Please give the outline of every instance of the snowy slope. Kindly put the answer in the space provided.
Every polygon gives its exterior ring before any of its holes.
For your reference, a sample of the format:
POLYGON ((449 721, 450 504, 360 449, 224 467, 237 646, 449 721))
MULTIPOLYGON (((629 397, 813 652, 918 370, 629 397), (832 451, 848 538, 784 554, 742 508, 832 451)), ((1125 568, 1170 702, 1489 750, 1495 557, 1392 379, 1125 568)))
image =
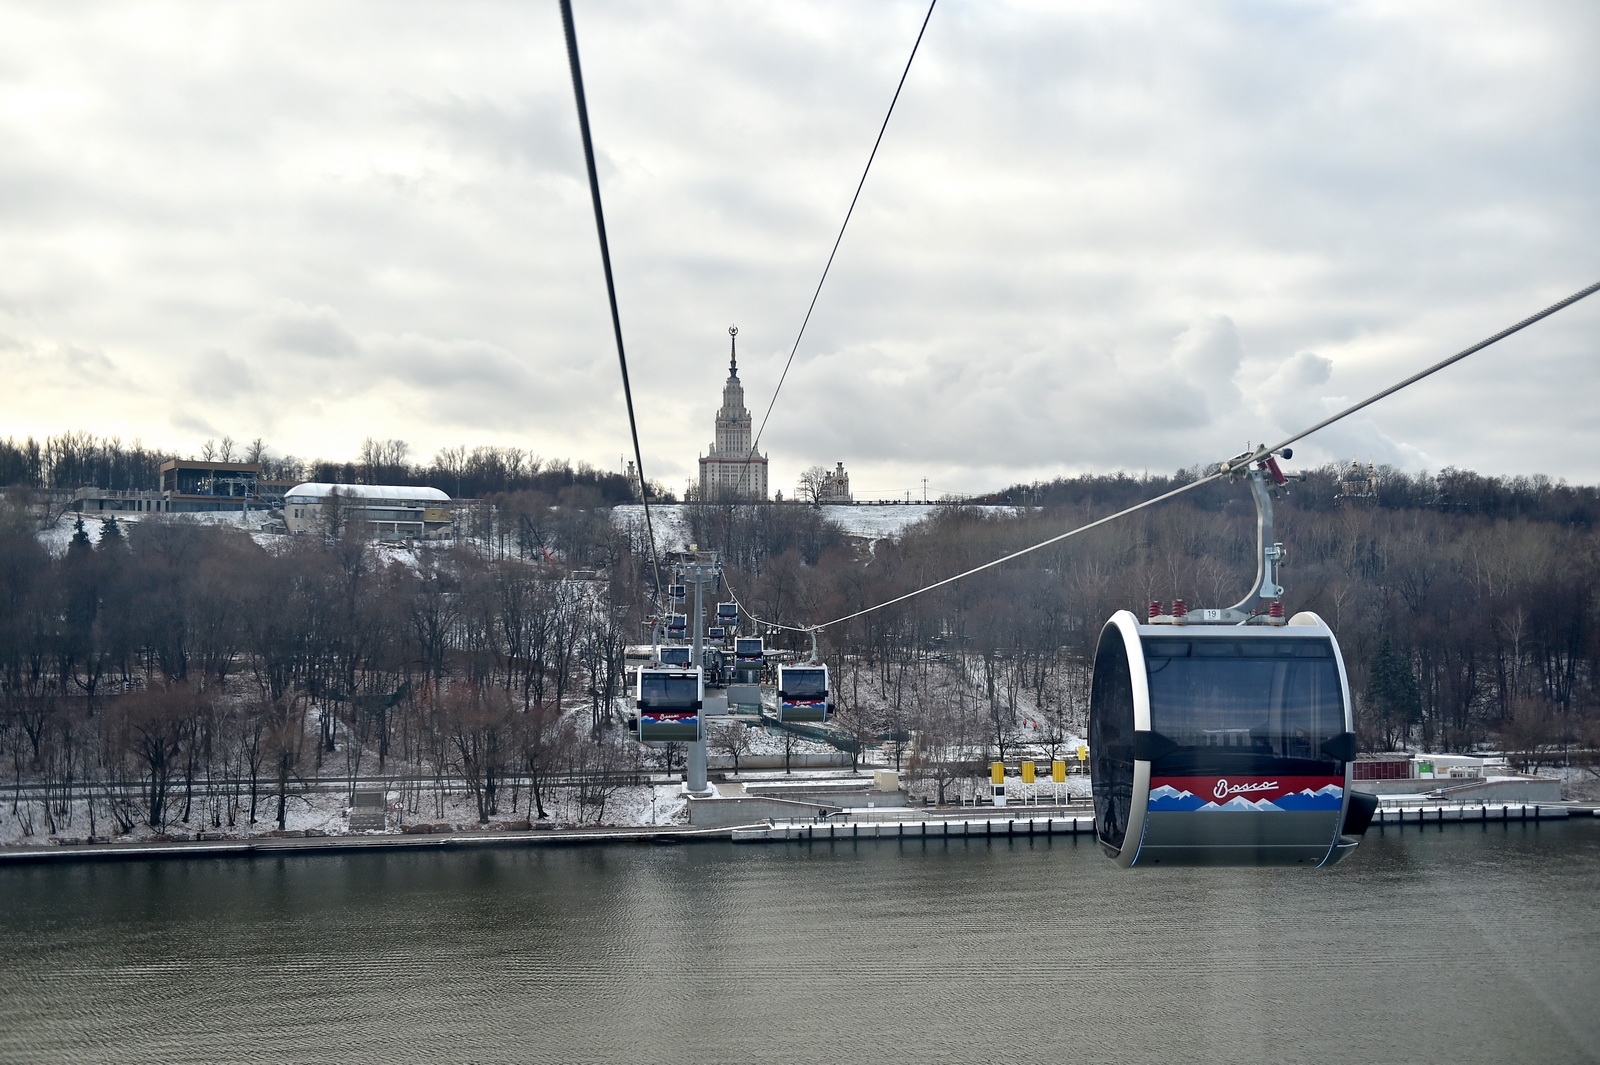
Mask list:
MULTIPOLYGON (((910 503, 903 504, 824 505, 819 508, 826 518, 842 526, 848 535, 874 540, 898 535, 910 526, 934 514, 940 508, 939 504, 910 503)), ((682 550, 688 547, 688 529, 682 504, 651 506, 651 514, 662 550, 682 550)), ((612 519, 623 525, 643 522, 643 508, 635 503, 614 507, 612 519)), ((976 508, 988 512, 1012 513, 1017 508, 994 506, 976 508)))

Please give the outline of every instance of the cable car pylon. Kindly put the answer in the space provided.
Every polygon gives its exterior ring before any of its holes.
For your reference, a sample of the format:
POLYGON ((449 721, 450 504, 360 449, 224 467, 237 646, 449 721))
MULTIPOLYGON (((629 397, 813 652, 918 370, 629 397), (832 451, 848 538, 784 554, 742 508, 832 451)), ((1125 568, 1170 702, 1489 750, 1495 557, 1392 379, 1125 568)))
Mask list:
POLYGON ((688 746, 685 786, 689 795, 704 796, 711 794, 707 778, 707 740, 704 709, 706 669, 704 590, 706 585, 715 585, 722 579, 719 554, 691 549, 691 558, 679 567, 667 599, 675 611, 686 598, 688 587, 693 587, 692 617, 672 613, 664 625, 668 643, 660 642, 664 627, 658 618, 652 634, 655 639, 651 663, 639 669, 635 696, 638 715, 638 737, 641 742, 685 742, 688 746), (685 628, 692 626, 692 641, 685 643, 685 628))

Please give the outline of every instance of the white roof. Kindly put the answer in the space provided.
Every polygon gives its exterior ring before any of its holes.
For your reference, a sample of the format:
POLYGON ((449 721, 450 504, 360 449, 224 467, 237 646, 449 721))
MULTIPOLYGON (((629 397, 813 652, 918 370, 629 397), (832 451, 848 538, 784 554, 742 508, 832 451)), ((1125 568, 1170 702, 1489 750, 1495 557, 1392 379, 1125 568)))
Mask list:
POLYGON ((299 496, 325 497, 336 491, 343 497, 364 499, 396 500, 449 501, 450 497, 439 489, 428 487, 317 483, 313 482, 298 485, 286 492, 286 497, 299 496))

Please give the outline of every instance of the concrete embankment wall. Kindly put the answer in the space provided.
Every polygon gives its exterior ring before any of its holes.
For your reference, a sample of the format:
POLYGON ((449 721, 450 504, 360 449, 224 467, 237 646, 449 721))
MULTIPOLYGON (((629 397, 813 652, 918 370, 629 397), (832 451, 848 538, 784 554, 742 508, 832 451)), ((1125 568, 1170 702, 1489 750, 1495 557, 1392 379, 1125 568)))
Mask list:
POLYGON ((1555 778, 1541 777, 1521 777, 1473 782, 1472 778, 1408 778, 1384 780, 1361 780, 1353 783, 1352 790, 1382 796, 1427 794, 1443 790, 1449 801, 1508 803, 1554 803, 1562 801, 1561 782, 1555 778))
POLYGON ((1556 803, 1562 800, 1561 781, 1551 778, 1535 778, 1531 777, 1463 784, 1459 781, 1446 781, 1442 783, 1444 800, 1453 803, 1556 803))
MULTIPOLYGON (((789 759, 789 764, 794 768, 818 768, 849 767, 852 759, 848 753, 830 751, 826 752, 794 752, 789 759)), ((766 769, 785 769, 785 760, 782 753, 741 755, 738 761, 739 770, 766 769)), ((708 769, 733 769, 733 760, 729 756, 713 752, 708 755, 708 769)))
POLYGON ((910 800, 904 791, 884 792, 863 790, 858 787, 848 789, 811 789, 801 786, 789 787, 759 783, 746 783, 747 794, 764 798, 783 799, 835 808, 856 809, 869 807, 888 808, 907 807, 910 800))
POLYGON ((697 828, 723 828, 769 820, 812 820, 838 810, 838 806, 776 798, 750 796, 738 797, 691 798, 688 803, 690 823, 697 828))
POLYGON ((33 862, 228 857, 334 854, 355 851, 409 851, 604 844, 649 844, 728 840, 728 826, 702 828, 675 826, 629 828, 602 828, 590 830, 538 830, 527 832, 452 833, 419 835, 371 834, 358 836, 280 837, 256 837, 240 840, 179 842, 169 843, 135 842, 68 846, 0 847, 0 866, 33 862))

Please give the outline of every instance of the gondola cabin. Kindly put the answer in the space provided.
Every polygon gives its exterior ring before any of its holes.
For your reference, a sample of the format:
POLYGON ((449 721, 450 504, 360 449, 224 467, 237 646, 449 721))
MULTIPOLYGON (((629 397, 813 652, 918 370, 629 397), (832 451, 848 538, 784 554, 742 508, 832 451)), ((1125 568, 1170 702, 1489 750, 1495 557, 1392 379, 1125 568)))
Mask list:
POLYGON ((765 658, 763 637, 739 637, 735 639, 734 657, 736 667, 745 668, 760 668, 764 663, 765 658))
POLYGON ((673 614, 668 617, 667 624, 667 632, 670 639, 685 639, 687 634, 687 617, 682 614, 673 614))
POLYGON ((1371 817, 1376 799, 1350 792, 1350 764, 1355 756, 1349 686, 1334 633, 1313 613, 1301 613, 1278 625, 1143 624, 1129 611, 1120 611, 1105 624, 1096 653, 1091 689, 1089 746, 1097 838, 1105 852, 1125 867, 1165 864, 1322 866, 1338 861, 1354 848, 1371 817))
POLYGON ((819 722, 828 720, 831 709, 829 700, 828 669, 824 664, 779 666, 777 696, 780 722, 819 722))
POLYGON ((734 628, 738 626, 739 610, 737 603, 733 602, 724 602, 717 604, 716 617, 718 624, 728 628, 734 628))
POLYGON ((707 638, 713 640, 722 640, 726 638, 727 634, 727 630, 722 626, 712 626, 707 629, 707 638))
POLYGON ((686 599, 686 586, 682 584, 674 584, 668 586, 669 596, 675 602, 684 602, 686 599))
POLYGON ((660 666, 678 668, 688 668, 693 665, 692 654, 692 647, 684 645, 658 647, 656 653, 656 661, 660 666))
POLYGON ((727 669, 729 656, 722 650, 707 647, 703 649, 701 665, 704 671, 704 683, 710 687, 725 687, 727 680, 727 669))
POLYGON ((699 668, 648 667, 639 670, 636 692, 636 706, 638 714, 638 738, 644 742, 693 742, 701 738, 701 714, 703 698, 703 675, 699 668))

